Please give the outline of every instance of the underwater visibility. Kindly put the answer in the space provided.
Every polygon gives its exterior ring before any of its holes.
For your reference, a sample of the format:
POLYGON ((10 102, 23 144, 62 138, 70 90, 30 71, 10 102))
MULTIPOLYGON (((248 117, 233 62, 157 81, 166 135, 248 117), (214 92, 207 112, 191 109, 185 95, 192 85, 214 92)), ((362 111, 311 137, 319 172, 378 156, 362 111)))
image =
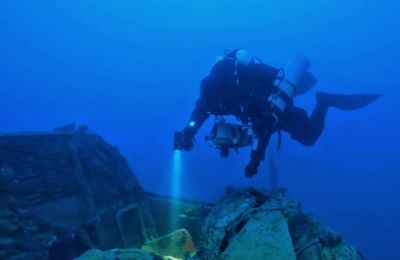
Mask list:
POLYGON ((138 1, 72 0, 68 2, 3 0, 0 6, 0 259, 77 259, 81 260, 98 259, 279 259, 317 260, 400 259, 398 247, 400 228, 400 167, 398 161, 400 150, 400 115, 396 110, 399 102, 400 66, 400 4, 395 1, 293 1, 228 0, 214 1, 138 1))

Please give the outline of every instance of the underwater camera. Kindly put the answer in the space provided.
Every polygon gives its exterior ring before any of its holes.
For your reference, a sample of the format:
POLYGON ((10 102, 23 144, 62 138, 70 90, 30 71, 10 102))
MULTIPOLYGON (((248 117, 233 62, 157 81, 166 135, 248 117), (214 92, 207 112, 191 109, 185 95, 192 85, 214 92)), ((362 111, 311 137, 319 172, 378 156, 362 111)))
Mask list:
POLYGON ((223 122, 218 122, 214 124, 214 125, 209 136, 206 136, 206 140, 210 142, 210 146, 214 147, 220 150, 220 155, 223 157, 228 157, 230 149, 237 151, 237 148, 248 146, 252 145, 253 139, 253 135, 249 132, 249 128, 244 128, 242 125, 223 122))

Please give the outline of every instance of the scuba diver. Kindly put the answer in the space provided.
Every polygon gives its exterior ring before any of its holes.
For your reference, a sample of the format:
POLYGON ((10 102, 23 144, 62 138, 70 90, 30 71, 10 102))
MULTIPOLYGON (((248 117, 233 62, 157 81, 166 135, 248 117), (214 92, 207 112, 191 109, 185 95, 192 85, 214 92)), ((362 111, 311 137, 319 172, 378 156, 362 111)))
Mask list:
POLYGON ((277 69, 264 63, 258 58, 250 56, 245 49, 236 49, 231 51, 226 50, 223 56, 219 57, 208 76, 202 79, 200 86, 200 97, 197 101, 187 126, 180 132, 175 132, 174 149, 190 151, 195 143, 194 137, 204 122, 212 115, 222 118, 214 126, 208 139, 213 142, 213 146, 221 150, 221 156, 228 156, 229 150, 247 146, 253 146, 250 156, 250 160, 245 169, 245 176, 250 178, 257 174, 260 162, 264 160, 266 148, 273 133, 283 131, 289 133, 292 138, 304 145, 309 146, 313 145, 322 133, 327 112, 330 107, 346 110, 352 110, 364 107, 378 99, 380 95, 369 94, 353 95, 343 95, 320 92, 316 93, 316 105, 310 116, 305 110, 295 106, 292 99, 296 96, 305 93, 315 85, 317 79, 308 71, 309 61, 305 56, 298 56, 291 60, 284 69, 277 69), (226 123, 222 117, 230 114, 239 120, 242 124, 234 124, 226 123), (252 144, 255 139, 257 144, 252 144))

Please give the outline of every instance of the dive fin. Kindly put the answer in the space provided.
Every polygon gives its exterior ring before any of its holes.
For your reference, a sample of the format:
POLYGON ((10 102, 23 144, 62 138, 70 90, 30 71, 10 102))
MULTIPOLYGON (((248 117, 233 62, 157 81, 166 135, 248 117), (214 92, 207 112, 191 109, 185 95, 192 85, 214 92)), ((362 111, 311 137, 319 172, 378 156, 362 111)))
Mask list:
POLYGON ((352 110, 362 108, 367 106, 371 103, 378 99, 382 95, 376 94, 358 94, 354 95, 336 94, 329 93, 323 92, 317 92, 316 94, 317 104, 322 106, 333 107, 343 110, 352 110))

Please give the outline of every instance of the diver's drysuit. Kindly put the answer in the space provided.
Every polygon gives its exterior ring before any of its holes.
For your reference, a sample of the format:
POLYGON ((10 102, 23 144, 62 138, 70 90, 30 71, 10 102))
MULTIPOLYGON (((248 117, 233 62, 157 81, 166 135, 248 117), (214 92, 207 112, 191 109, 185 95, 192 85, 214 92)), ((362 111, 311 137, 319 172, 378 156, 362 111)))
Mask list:
MULTIPOLYGON (((336 99, 344 97, 341 95, 331 96, 322 92, 317 99, 317 104, 310 117, 303 109, 294 106, 290 98, 284 98, 286 103, 280 114, 278 120, 276 110, 271 101, 271 97, 277 93, 276 79, 280 77, 279 70, 265 64, 257 58, 253 58, 245 64, 241 64, 235 57, 240 48, 226 54, 224 58, 214 65, 209 75, 202 80, 200 88, 200 97, 197 101, 195 108, 191 115, 189 125, 183 129, 183 150, 190 150, 193 146, 193 137, 204 122, 210 115, 233 115, 245 125, 251 124, 258 139, 257 148, 251 152, 251 159, 245 170, 245 176, 250 177, 256 174, 259 164, 264 158, 267 146, 272 133, 279 130, 289 133, 292 138, 307 146, 313 145, 319 137, 323 131, 326 113, 329 105, 335 105, 336 99)), ((315 82, 307 83, 313 85, 315 82)))

